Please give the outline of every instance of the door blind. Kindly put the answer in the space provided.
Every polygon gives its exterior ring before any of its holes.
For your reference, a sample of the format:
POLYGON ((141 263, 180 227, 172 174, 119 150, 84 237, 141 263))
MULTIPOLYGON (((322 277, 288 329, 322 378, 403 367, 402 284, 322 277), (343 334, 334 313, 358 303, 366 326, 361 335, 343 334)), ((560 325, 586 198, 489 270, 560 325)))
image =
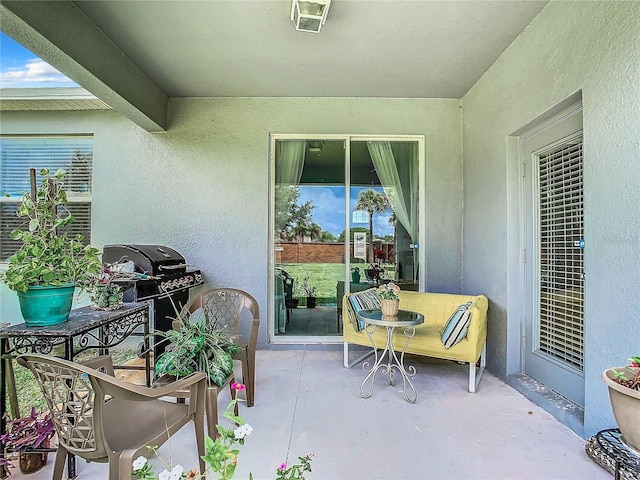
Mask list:
POLYGON ((538 350, 578 370, 583 371, 584 303, 584 264, 583 255, 584 241, 583 218, 583 178, 582 139, 578 138, 556 147, 538 156, 539 202, 538 208, 540 269, 539 290, 540 300, 538 350))

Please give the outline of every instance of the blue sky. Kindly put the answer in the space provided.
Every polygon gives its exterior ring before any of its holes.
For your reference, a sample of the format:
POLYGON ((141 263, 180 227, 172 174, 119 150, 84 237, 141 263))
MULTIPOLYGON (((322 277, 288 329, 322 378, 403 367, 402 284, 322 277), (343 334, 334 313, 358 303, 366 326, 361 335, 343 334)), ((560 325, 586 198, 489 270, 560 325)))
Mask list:
MULTIPOLYGON (((312 201, 315 207, 312 211, 313 221, 319 225, 323 230, 331 232, 336 236, 340 234, 345 229, 344 220, 344 188, 340 187, 326 186, 304 186, 300 185, 300 198, 299 203, 305 203, 308 199, 312 201)), ((382 214, 374 214, 373 233, 377 236, 393 235, 393 228, 388 222, 391 211, 388 211, 382 214)), ((358 187, 352 187, 350 194, 350 213, 354 211, 358 196, 360 191, 365 189, 358 187)), ((368 228, 368 220, 364 223, 354 224, 352 223, 351 227, 363 227, 368 228)), ((383 188, 379 187, 376 189, 383 193, 383 188)))
POLYGON ((4 33, 0 33, 0 88, 37 88, 72 87, 77 87, 78 85, 29 51, 4 33))

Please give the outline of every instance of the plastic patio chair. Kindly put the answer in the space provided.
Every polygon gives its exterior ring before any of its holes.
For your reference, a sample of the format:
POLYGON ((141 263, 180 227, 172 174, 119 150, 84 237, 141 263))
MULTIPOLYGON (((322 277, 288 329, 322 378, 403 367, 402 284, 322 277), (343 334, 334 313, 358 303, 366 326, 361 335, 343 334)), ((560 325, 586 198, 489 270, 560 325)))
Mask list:
MULTIPOLYGON (((227 376, 223 385, 219 386, 207 379, 206 393, 205 398, 205 404, 207 427, 207 433, 213 440, 220 435, 217 428, 218 420, 218 402, 217 398, 219 394, 225 386, 229 386, 230 394, 232 399, 236 400, 236 390, 231 387, 235 380, 233 372, 227 376)), ((154 387, 164 387, 176 378, 169 375, 163 375, 155 379, 154 383, 154 387)), ((189 398, 189 393, 188 389, 182 389, 173 392, 172 395, 181 401, 185 398, 189 398)), ((234 406, 234 415, 239 416, 239 410, 237 402, 234 406)))
POLYGON ((260 311, 258 303, 254 297, 248 293, 238 289, 230 288, 214 288, 206 291, 194 297, 181 310, 193 314, 201 309, 207 321, 215 328, 226 328, 229 334, 240 347, 240 351, 233 356, 234 360, 239 360, 242 365, 242 380, 246 387, 246 398, 248 407, 253 407, 255 395, 255 353, 260 321, 260 311), (241 321, 245 310, 249 312, 252 319, 248 341, 243 338, 241 332, 241 321))
POLYGON ((81 364, 46 355, 24 354, 17 358, 18 362, 32 371, 50 409, 58 439, 58 444, 52 480, 61 480, 67 453, 73 454, 86 460, 109 464, 109 480, 127 479, 131 476, 133 460, 139 456, 149 457, 153 453, 146 446, 159 446, 190 421, 194 422, 200 470, 204 471, 205 466, 201 456, 205 454, 204 441, 204 397, 206 385, 205 373, 199 372, 160 388, 150 388, 129 383, 113 377, 113 366, 110 356, 101 356, 81 364), (190 388, 190 404, 173 403, 159 399, 177 390, 190 388))

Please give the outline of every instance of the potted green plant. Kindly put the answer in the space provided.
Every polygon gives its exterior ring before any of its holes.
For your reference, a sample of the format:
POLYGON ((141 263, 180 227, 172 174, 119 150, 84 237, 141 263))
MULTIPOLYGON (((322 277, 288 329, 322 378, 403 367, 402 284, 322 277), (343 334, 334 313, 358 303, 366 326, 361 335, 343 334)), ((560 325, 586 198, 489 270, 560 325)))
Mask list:
POLYGON ((352 267, 351 270, 352 283, 359 283, 360 281, 361 275, 360 268, 358 267, 352 267))
POLYGON ((303 291, 306 296, 307 308, 316 308, 316 297, 317 287, 311 285, 309 275, 305 275, 302 282, 301 287, 303 291))
MULTIPOLYGON (((50 442, 55 433, 53 422, 50 414, 39 415, 33 407, 29 416, 16 419, 7 419, 5 432, 0 437, 1 441, 7 452, 19 452, 19 463, 21 472, 25 474, 32 473, 42 468, 47 462, 47 452, 33 451, 50 447, 50 442)), ((0 461, 0 465, 10 468, 14 467, 9 458, 2 457, 0 461)))
POLYGON ((602 375, 603 380, 608 386, 613 412, 624 442, 637 451, 640 451, 640 357, 630 357, 630 366, 610 368, 604 371, 602 375))
POLYGON ((89 276, 84 287, 93 303, 93 309, 98 310, 115 310, 123 307, 123 286, 117 281, 134 280, 140 278, 148 278, 148 276, 136 273, 132 261, 123 262, 103 263, 101 269, 98 273, 89 276))
POLYGON ((35 182, 35 172, 32 168, 32 191, 24 196, 18 207, 17 215, 24 218, 27 225, 25 230, 13 230, 10 234, 11 239, 23 242, 16 253, 10 257, 7 269, 0 278, 10 289, 16 291, 18 295, 22 314, 26 324, 32 326, 51 325, 67 321, 70 312, 75 286, 84 284, 89 276, 100 271, 101 263, 98 257, 99 251, 93 247, 83 244, 81 235, 69 236, 65 233, 59 233, 58 229, 71 224, 75 220, 66 208, 67 195, 62 183, 66 172, 59 169, 52 177, 47 169, 41 169, 40 174, 43 178, 42 182, 36 189, 35 182))
POLYGON ((165 352, 158 359, 155 364, 155 371, 158 376, 167 374, 181 378, 198 371, 205 372, 212 381, 219 386, 223 386, 227 376, 233 369, 233 363, 232 356, 239 351, 239 346, 234 343, 232 338, 223 330, 215 329, 207 322, 204 315, 177 314, 173 329, 166 332, 158 331, 153 334, 161 337, 165 337, 170 343, 165 352))
POLYGON ((377 284, 380 282, 381 275, 385 272, 379 265, 374 263, 370 265, 370 268, 366 269, 365 272, 367 277, 370 282, 377 284))

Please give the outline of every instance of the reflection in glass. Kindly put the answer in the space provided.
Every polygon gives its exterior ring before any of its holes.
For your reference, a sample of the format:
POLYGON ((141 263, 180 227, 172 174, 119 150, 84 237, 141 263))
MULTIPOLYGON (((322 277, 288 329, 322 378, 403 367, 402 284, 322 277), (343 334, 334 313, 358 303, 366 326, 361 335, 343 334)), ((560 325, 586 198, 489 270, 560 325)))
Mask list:
POLYGON ((368 289, 381 283, 394 280, 408 289, 417 289, 418 265, 414 247, 418 238, 418 141, 352 141, 349 147, 350 158, 345 158, 345 142, 341 140, 315 140, 275 140, 274 237, 275 248, 274 331, 276 336, 308 337, 340 337, 342 330, 341 300, 345 293, 368 289), (345 169, 348 163, 350 184, 346 184, 345 169))

